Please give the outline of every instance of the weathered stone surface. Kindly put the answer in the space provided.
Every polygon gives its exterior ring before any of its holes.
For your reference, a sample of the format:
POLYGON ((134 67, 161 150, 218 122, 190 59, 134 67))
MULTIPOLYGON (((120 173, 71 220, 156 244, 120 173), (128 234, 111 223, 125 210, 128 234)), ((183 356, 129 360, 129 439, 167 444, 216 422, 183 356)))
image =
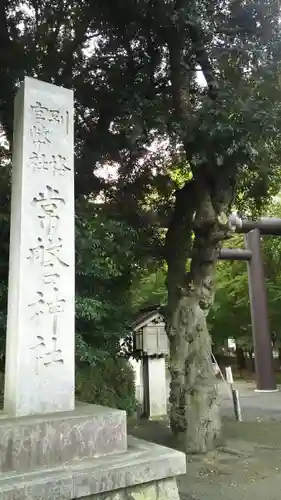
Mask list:
POLYGON ((53 467, 71 463, 76 460, 124 452, 127 448, 126 419, 126 412, 95 405, 79 404, 73 412, 56 413, 43 416, 35 416, 16 418, 7 418, 2 414, 0 420, 0 472, 15 471, 19 473, 35 470, 44 467, 53 467))
MULTIPOLYGON (((122 494, 119 490, 138 486, 135 500, 139 500, 143 493, 144 483, 150 483, 186 473, 186 460, 184 454, 174 450, 149 443, 130 437, 128 451, 124 453, 90 460, 82 460, 73 465, 44 471, 28 473, 23 475, 3 473, 0 477, 0 500, 69 500, 107 494, 117 495, 122 494)), ((172 491, 166 486, 158 484, 158 495, 164 495, 164 491, 172 491)), ((155 497, 147 497, 148 493, 153 494, 153 485, 148 485, 145 498, 150 499, 155 497)), ((177 494, 173 486, 173 495, 177 494)), ((178 500, 175 495, 170 498, 178 500)))
POLYGON ((108 493, 97 495, 92 495, 86 498, 89 500, 179 500, 179 496, 177 484, 175 478, 163 479, 165 480, 156 481, 138 486, 133 487, 115 491, 108 493))
POLYGON ((26 77, 15 100, 10 248, 8 308, 4 406, 6 414, 17 416, 74 410, 74 304, 75 300, 74 265, 74 178, 73 155, 73 92, 32 78, 26 77))

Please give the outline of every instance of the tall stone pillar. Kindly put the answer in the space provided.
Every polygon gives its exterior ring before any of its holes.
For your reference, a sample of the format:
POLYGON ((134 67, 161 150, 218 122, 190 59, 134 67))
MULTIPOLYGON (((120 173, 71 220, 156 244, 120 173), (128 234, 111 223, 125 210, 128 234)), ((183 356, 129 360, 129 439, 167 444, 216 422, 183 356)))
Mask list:
POLYGON ((74 349, 75 290, 74 259, 74 176, 73 153, 73 92, 27 77, 16 97, 14 125, 12 189, 8 307, 4 408, 7 413, 16 416, 47 413, 74 409, 74 376, 75 372, 74 349))

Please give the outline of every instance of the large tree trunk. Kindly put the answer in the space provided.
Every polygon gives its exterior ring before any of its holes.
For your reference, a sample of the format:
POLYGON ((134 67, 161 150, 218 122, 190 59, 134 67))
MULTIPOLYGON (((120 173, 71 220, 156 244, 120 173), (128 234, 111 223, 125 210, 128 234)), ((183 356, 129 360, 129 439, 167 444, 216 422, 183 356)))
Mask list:
POLYGON ((206 318, 212 304, 214 295, 214 280, 217 256, 221 241, 228 235, 226 216, 222 219, 214 207, 213 201, 207 190, 203 192, 200 186, 200 197, 198 197, 198 186, 195 190, 195 208, 190 201, 189 212, 189 218, 185 217, 186 231, 183 235, 186 241, 192 242, 191 235, 193 226, 195 237, 192 247, 190 272, 186 273, 187 252, 191 249, 185 244, 185 260, 181 261, 181 269, 179 259, 184 257, 177 249, 177 259, 171 250, 182 243, 182 227, 178 224, 171 223, 167 235, 166 245, 168 250, 167 256, 168 268, 168 304, 166 318, 167 333, 170 341, 170 356, 169 367, 171 376, 170 397, 170 423, 172 431, 180 440, 185 442, 185 451, 203 453, 213 448, 221 432, 221 425, 216 382, 211 359, 211 339, 207 327, 206 318))
POLYGON ((206 322, 206 316, 200 305, 199 291, 195 289, 179 300, 177 309, 174 313, 172 322, 173 336, 170 336, 170 362, 171 382, 170 401, 171 405, 170 412, 170 422, 173 433, 181 439, 184 437, 186 451, 193 452, 205 452, 213 447, 217 439, 220 435, 221 427, 218 403, 218 396, 214 372, 211 359, 211 341, 206 322))

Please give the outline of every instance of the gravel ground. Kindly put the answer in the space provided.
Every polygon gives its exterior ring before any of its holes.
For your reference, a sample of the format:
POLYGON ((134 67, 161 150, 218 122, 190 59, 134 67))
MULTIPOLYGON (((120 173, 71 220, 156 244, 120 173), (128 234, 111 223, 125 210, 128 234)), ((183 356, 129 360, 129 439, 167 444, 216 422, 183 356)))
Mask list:
MULTIPOLYGON (((224 429, 225 446, 221 449, 203 456, 193 456, 187 457, 187 474, 179 477, 178 482, 181 500, 254 500, 279 500, 281 488, 281 425, 276 422, 246 422, 238 423, 233 421, 224 420, 224 429)), ((162 444, 166 446, 176 447, 165 422, 142 422, 137 424, 130 421, 128 431, 135 436, 162 444)))
MULTIPOLYGON (((243 423, 234 422, 232 401, 223 383, 219 384, 221 407, 223 418, 223 427, 224 447, 204 456, 193 456, 187 457, 187 473, 178 479, 180 495, 182 500, 280 500, 281 490, 281 422, 281 392, 271 393, 255 393, 253 383, 238 382, 235 386, 239 391, 243 418, 243 423)), ((166 422, 131 421, 128 425, 128 432, 140 438, 175 448, 176 447, 166 422)))

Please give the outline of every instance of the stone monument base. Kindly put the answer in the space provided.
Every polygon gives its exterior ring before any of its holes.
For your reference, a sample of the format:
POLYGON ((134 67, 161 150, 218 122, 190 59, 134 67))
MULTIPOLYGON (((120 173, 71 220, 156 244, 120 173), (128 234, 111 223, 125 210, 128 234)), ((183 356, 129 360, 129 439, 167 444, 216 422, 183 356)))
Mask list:
POLYGON ((119 410, 84 403, 78 405, 74 411, 24 417, 8 417, 3 413, 0 417, 0 500, 72 500, 81 498, 101 500, 140 500, 140 495, 143 500, 178 500, 177 486, 174 477, 185 472, 186 468, 185 455, 177 451, 127 436, 126 427, 126 412, 119 410))
POLYGON ((127 451, 126 412, 101 406, 82 403, 77 403, 75 410, 73 411, 23 417, 8 417, 4 413, 0 413, 0 472, 16 471, 22 473, 36 470, 41 468, 52 467, 73 463, 79 460, 97 457, 127 451))
POLYGON ((84 459, 71 464, 53 468, 46 468, 23 474, 12 472, 3 473, 0 477, 0 500, 71 500, 76 499, 101 500, 105 499, 112 500, 178 500, 178 491, 174 476, 185 473, 186 469, 185 455, 177 451, 133 438, 128 436, 128 448, 125 452, 98 458, 84 459))
POLYGON ((119 490, 94 496, 95 495, 88 497, 88 500, 179 500, 179 495, 176 480, 173 478, 162 480, 144 484, 130 488, 124 488, 123 490, 119 490))

